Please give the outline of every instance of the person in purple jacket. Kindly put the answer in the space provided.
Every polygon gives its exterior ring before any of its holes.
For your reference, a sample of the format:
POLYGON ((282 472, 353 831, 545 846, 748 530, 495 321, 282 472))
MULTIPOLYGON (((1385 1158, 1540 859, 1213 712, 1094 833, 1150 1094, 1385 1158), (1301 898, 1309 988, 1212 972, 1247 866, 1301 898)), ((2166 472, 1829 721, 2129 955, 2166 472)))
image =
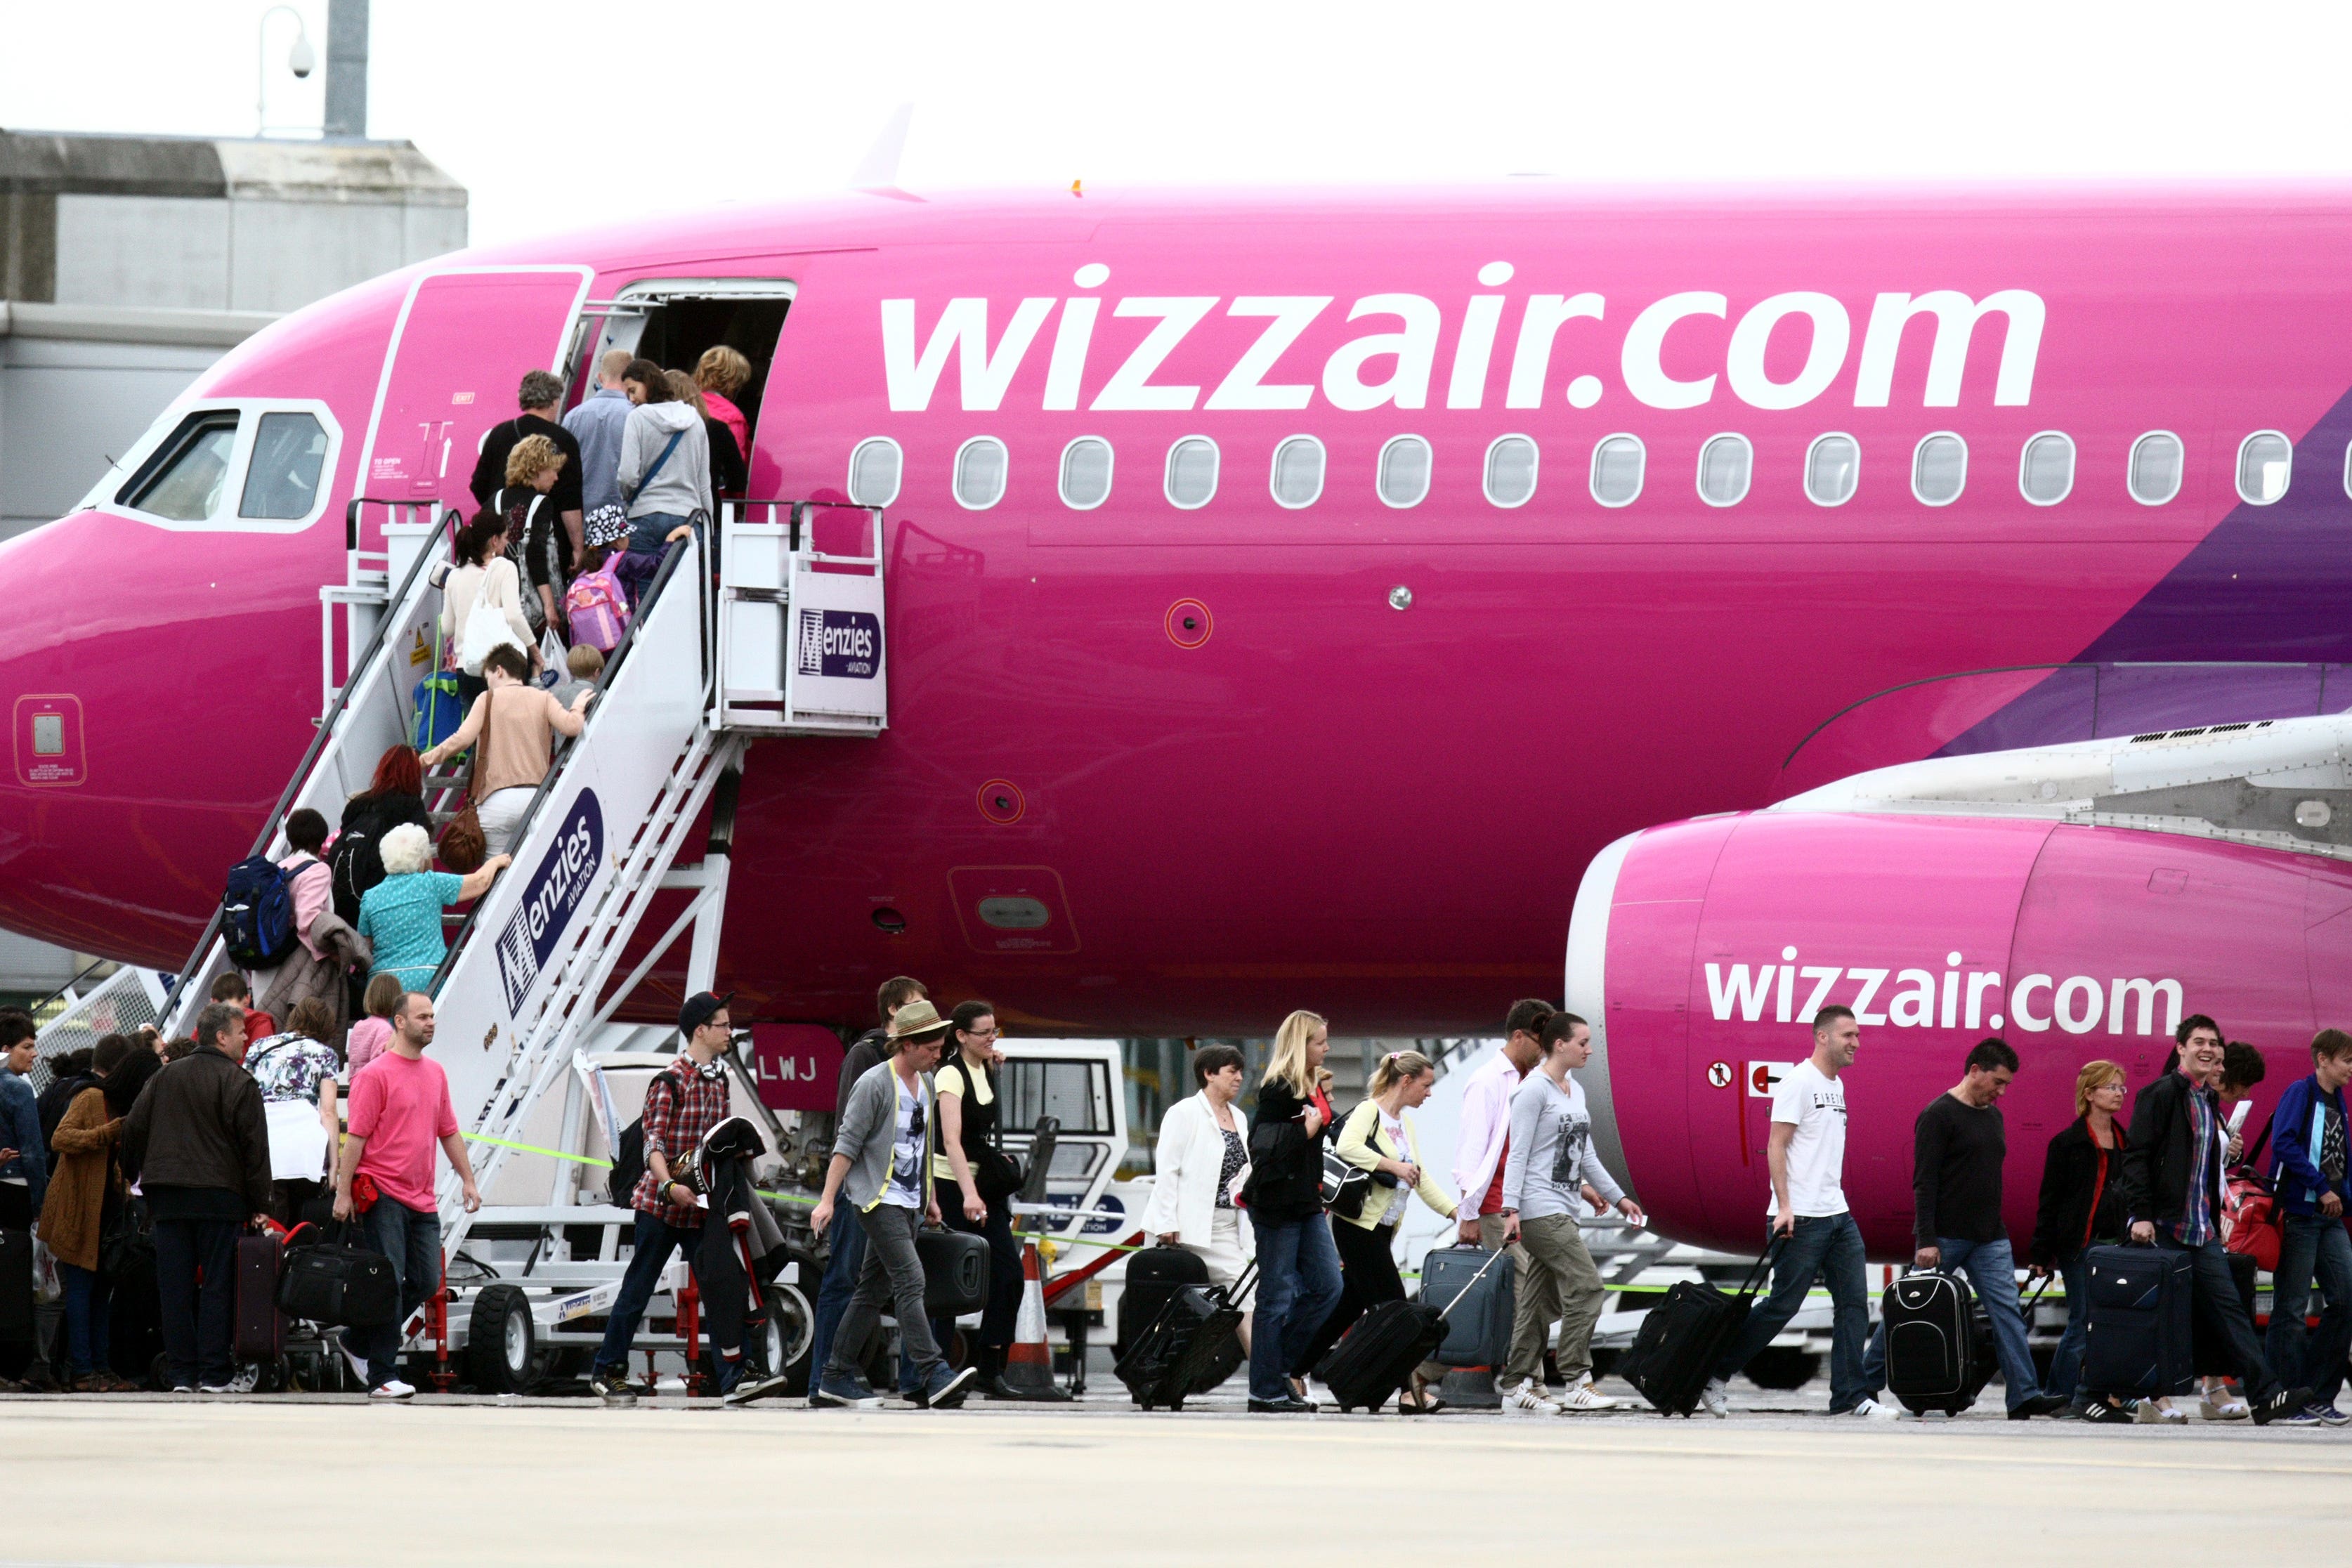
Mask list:
POLYGON ((2333 1027, 2321 1030, 2312 1041, 2313 1073, 2284 1089, 2273 1118, 2273 1173, 2283 1230, 2264 1357, 2287 1383, 2310 1385, 2309 1403, 2285 1419, 2290 1425, 2342 1426, 2352 1419, 2334 1404, 2345 1382, 2347 1350, 2352 1350, 2352 1242, 2343 1223, 2352 1186, 2347 1184, 2346 1085, 2352 1080, 2352 1034, 2333 1027), (2326 1303, 2315 1335, 2306 1332, 2305 1310, 2315 1274, 2326 1303))

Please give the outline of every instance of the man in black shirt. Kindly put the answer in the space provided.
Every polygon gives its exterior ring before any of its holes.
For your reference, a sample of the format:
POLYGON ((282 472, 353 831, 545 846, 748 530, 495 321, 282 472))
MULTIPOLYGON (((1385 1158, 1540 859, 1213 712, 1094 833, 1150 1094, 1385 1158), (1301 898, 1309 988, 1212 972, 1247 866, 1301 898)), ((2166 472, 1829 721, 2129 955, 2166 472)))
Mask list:
POLYGON ((577 438, 559 420, 559 408, 563 394, 563 384, 549 371, 534 370, 524 374, 517 395, 520 415, 492 427, 486 435, 468 487, 479 507, 488 508, 506 484, 507 460, 514 447, 527 436, 546 436, 564 457, 547 503, 556 510, 569 542, 567 559, 575 562, 584 553, 581 450, 577 438))
MULTIPOLYGON (((1990 1315, 1996 1352, 2003 1373, 2009 1417, 2017 1421, 2063 1409, 2068 1401, 2041 1392, 2015 1281, 2015 1265, 2001 1213, 2005 1128, 1997 1102, 2016 1075, 2020 1058, 1998 1037, 1981 1040, 1967 1055, 1962 1081, 1924 1108, 1915 1122, 1915 1265, 1966 1276, 1990 1315)), ((1865 1357, 1864 1381, 1874 1391, 1883 1385, 1886 1360, 1883 1322, 1865 1357)))
MULTIPOLYGON (((827 1362, 831 1341, 854 1292, 865 1261, 866 1235, 848 1205, 835 1214, 828 1233, 830 1253, 814 1307, 810 1382, 812 1394, 827 1362)), ((847 1049, 837 1081, 835 1128, 839 1126, 857 1079, 889 1056, 888 1026, 902 1006, 929 997, 928 988, 921 981, 900 975, 885 982, 877 994, 880 1026, 864 1032, 847 1049)), ((902 1383, 911 1374, 911 1362, 902 1365, 902 1383)))

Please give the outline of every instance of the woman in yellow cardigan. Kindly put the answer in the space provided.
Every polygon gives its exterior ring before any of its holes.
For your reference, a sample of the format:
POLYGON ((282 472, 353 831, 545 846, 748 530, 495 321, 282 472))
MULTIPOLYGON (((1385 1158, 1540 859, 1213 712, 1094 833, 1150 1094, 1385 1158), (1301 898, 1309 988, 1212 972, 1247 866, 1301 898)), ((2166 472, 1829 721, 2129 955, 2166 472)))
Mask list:
MULTIPOLYGON (((1457 1204, 1423 1163, 1409 1111, 1425 1102, 1434 1083, 1435 1065, 1416 1051, 1397 1051, 1381 1058, 1371 1080, 1369 1097, 1344 1120, 1336 1150, 1340 1160, 1368 1173, 1366 1181, 1351 1184, 1332 1208, 1333 1236, 1342 1263, 1344 1295, 1318 1337, 1318 1349, 1336 1342, 1354 1321, 1374 1306, 1406 1296, 1394 1257, 1394 1242, 1410 1191, 1443 1217, 1453 1218, 1457 1204)), ((1406 1408, 1433 1413, 1440 1403, 1417 1377, 1412 1394, 1403 1402, 1406 1408)))

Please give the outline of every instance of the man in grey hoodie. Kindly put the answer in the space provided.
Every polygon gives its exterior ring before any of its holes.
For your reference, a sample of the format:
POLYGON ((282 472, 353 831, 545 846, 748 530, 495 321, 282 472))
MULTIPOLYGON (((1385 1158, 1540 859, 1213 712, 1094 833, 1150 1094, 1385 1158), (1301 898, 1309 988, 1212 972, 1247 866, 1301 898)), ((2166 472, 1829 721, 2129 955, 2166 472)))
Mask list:
POLYGON ((835 1331, 826 1365, 819 1369, 808 1401, 812 1407, 871 1407, 881 1403, 856 1380, 856 1363, 878 1321, 884 1300, 891 1300, 914 1379, 909 1394, 919 1405, 934 1408, 961 1404, 977 1368, 949 1369, 925 1318, 925 1277, 915 1239, 926 1218, 938 1224, 940 1212, 925 1179, 936 1145, 935 1100, 929 1074, 951 1024, 926 999, 903 1005, 891 1021, 887 1040, 892 1054, 859 1077, 842 1112, 823 1194, 810 1218, 814 1233, 824 1234, 845 1190, 867 1242, 857 1288, 835 1331))
POLYGON ((704 510, 710 489, 708 437, 699 414, 689 405, 675 401, 663 369, 647 359, 633 360, 623 374, 623 386, 634 405, 623 432, 617 478, 629 521, 628 549, 615 571, 635 609, 642 606, 669 541, 682 537, 693 516, 704 510))

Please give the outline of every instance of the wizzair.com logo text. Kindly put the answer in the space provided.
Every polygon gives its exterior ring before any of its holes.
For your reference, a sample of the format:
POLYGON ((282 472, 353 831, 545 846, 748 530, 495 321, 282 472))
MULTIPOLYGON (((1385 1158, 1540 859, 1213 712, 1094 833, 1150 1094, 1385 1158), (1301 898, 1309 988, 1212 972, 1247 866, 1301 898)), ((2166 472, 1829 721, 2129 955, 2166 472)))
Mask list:
POLYGON ((2057 1029, 2072 1035, 2172 1035, 2184 1011, 2182 984, 2175 977, 2025 974, 2008 986, 1999 970, 1968 968, 1960 952, 1948 952, 1941 968, 1803 963, 1798 948, 1787 946, 1778 963, 1708 963, 1704 965, 1710 1011, 1717 1021, 1793 1023, 1810 1020, 1818 1008, 1834 1003, 1853 1008, 1857 1023, 1870 1026, 2015 1029, 2031 1034, 2057 1029))

